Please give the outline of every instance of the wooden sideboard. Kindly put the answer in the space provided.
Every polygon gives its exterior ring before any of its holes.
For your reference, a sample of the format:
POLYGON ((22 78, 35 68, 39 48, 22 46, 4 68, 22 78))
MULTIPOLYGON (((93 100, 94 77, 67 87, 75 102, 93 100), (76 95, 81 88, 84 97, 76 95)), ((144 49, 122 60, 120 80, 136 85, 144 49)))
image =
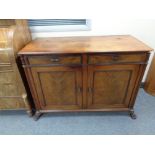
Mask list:
POLYGON ((31 117, 32 113, 32 108, 30 102, 29 102, 27 93, 24 86, 23 81, 21 77, 20 70, 21 67, 18 64, 18 60, 17 55, 18 51, 22 49, 25 45, 31 41, 31 35, 28 28, 26 20, 13 20, 9 19, 7 20, 0 20, 0 110, 12 110, 23 109, 27 109, 27 112, 31 117))
POLYGON ((155 96, 155 54, 154 57, 153 57, 151 65, 148 72, 144 87, 144 90, 148 93, 154 96, 155 96))
POLYGON ((18 53, 22 61, 22 64, 29 84, 36 108, 36 112, 35 119, 37 120, 42 113, 49 112, 74 111, 127 111, 134 120, 136 116, 133 109, 136 97, 147 63, 149 57, 149 53, 152 49, 140 41, 133 37, 128 35, 121 35, 119 36, 77 37, 43 38, 39 38, 31 42, 27 45, 18 53))

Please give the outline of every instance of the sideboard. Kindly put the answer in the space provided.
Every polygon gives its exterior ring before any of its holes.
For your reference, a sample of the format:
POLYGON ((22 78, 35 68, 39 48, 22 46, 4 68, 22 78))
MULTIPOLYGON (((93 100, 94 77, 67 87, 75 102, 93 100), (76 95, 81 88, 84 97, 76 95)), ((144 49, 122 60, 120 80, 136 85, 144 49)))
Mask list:
POLYGON ((37 120, 42 113, 50 112, 75 111, 124 111, 129 112, 131 118, 135 119, 136 117, 133 109, 137 93, 146 67, 150 52, 152 49, 137 39, 129 35, 119 35, 117 36, 102 36, 68 37, 39 38, 32 41, 28 44, 18 53, 21 59, 22 63, 36 107, 35 119, 37 120))

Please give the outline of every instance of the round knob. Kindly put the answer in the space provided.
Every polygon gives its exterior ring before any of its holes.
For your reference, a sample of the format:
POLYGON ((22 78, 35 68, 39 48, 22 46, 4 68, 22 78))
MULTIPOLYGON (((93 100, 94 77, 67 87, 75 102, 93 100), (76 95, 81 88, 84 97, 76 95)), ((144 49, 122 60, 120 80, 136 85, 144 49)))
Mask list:
POLYGON ((119 57, 119 55, 113 55, 112 60, 114 61, 118 61, 119 57))
POLYGON ((59 62, 59 58, 51 58, 50 60, 53 62, 59 62))

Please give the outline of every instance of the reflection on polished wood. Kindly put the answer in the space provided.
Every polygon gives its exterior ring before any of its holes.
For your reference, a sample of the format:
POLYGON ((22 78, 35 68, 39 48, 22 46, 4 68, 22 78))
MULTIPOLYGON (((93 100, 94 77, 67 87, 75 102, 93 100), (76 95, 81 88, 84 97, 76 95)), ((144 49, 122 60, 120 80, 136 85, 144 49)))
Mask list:
POLYGON ((117 36, 103 36, 75 37, 63 37, 43 38, 39 38, 35 40, 34 40, 25 47, 22 49, 20 53, 26 54, 27 53, 31 54, 40 53, 38 54, 51 53, 55 54, 64 53, 87 53, 100 52, 98 53, 106 52, 110 53, 115 52, 134 52, 151 51, 152 49, 145 44, 133 37, 129 35, 119 35, 117 36))

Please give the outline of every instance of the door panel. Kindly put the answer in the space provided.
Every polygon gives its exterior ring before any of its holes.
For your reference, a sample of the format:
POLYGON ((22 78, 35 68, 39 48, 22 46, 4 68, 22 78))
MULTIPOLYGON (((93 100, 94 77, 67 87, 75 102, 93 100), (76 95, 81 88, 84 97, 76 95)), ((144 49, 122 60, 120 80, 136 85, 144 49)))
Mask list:
POLYGON ((14 72, 12 71, 14 70, 6 70, 4 71, 0 71, 0 89, 1 87, 0 92, 0 97, 4 97, 8 96, 12 97, 10 96, 19 96, 19 92, 16 82, 16 76, 14 72))
POLYGON ((109 66, 92 66, 88 67, 88 77, 89 75, 88 84, 88 88, 89 86, 88 93, 88 108, 128 108, 128 107, 134 86, 139 68, 139 65, 111 65, 109 66))
POLYGON ((81 68, 71 67, 33 67, 32 69, 32 73, 34 77, 35 81, 36 91, 37 89, 38 97, 40 102, 39 104, 41 107, 41 109, 46 110, 46 109, 50 110, 63 109, 61 110, 70 109, 77 109, 81 108, 82 104, 82 75, 81 68))

